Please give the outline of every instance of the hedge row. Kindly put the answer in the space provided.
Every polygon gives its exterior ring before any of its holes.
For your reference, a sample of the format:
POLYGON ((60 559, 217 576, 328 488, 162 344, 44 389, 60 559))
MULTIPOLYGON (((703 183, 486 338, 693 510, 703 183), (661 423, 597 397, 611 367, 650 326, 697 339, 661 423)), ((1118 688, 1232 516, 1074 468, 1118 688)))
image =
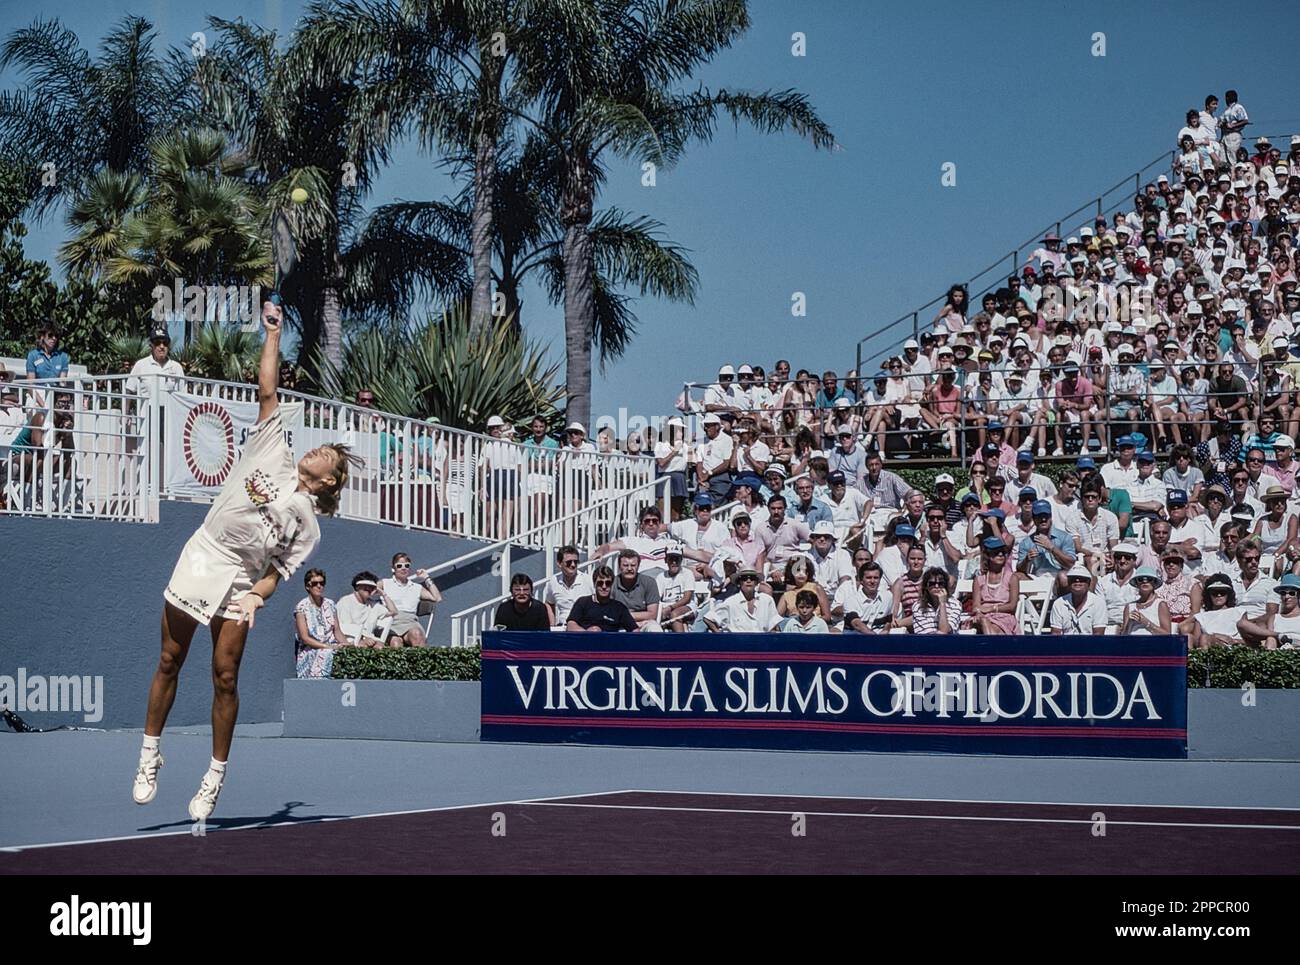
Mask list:
MULTIPOLYGON (((480 679, 480 654, 478 648, 435 647, 424 649, 411 648, 378 650, 355 648, 340 649, 335 656, 332 677, 349 679, 434 680, 474 681, 480 679)), ((1243 647, 1191 651, 1188 656, 1188 686, 1194 688, 1238 688, 1248 682, 1261 689, 1300 689, 1300 651, 1269 651, 1243 647)))
POLYGON ((1260 689, 1289 689, 1300 688, 1300 650, 1279 650, 1273 651, 1242 647, 1217 647, 1207 650, 1191 651, 1188 656, 1188 686, 1194 688, 1239 688, 1247 682, 1260 689))
POLYGON ((336 650, 332 672, 334 678, 359 679, 476 681, 480 679, 480 653, 477 647, 450 648, 444 647, 385 649, 381 650, 355 647, 348 647, 336 650))
MULTIPOLYGON (((891 460, 886 467, 896 473, 908 486, 928 494, 934 494, 934 478, 941 473, 948 473, 954 477, 958 491, 967 486, 968 476, 967 471, 954 461, 951 465, 943 465, 924 467, 910 467, 903 463, 891 460)), ((1045 476, 1058 486, 1065 472, 1074 468, 1074 462, 1070 460, 1056 462, 1036 461, 1034 471, 1045 476)))

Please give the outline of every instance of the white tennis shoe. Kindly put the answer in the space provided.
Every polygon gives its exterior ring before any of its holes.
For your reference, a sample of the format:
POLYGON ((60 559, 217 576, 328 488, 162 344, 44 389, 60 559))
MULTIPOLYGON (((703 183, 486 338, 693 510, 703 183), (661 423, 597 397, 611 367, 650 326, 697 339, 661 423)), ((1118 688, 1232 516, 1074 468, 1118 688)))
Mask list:
POLYGON ((142 754, 133 784, 132 796, 136 804, 143 805, 148 804, 155 798, 157 791, 157 775, 164 763, 163 759, 159 753, 155 752, 151 754, 142 754))
POLYGON ((213 772, 209 770, 202 779, 198 791, 189 803, 188 810, 190 817, 196 821, 206 820, 213 812, 221 789, 224 776, 214 776, 213 772))

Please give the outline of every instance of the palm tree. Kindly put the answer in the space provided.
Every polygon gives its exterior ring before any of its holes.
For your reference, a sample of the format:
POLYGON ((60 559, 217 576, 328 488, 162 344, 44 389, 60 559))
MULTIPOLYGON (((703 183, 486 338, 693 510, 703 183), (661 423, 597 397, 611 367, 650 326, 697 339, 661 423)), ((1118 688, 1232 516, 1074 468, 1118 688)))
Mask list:
POLYGON ((161 57, 155 52, 153 25, 138 17, 126 17, 105 36, 97 60, 82 48, 76 35, 56 19, 35 21, 31 26, 14 31, 0 47, 0 69, 15 67, 28 79, 25 89, 0 93, 0 144, 9 156, 23 159, 34 189, 30 205, 39 218, 63 199, 76 198, 90 177, 105 169, 121 173, 143 173, 149 165, 149 145, 160 135, 193 116, 192 59, 174 49, 161 57))
POLYGON ((398 128, 385 107, 370 96, 366 77, 354 69, 335 71, 305 27, 281 53, 275 32, 242 22, 211 17, 209 22, 218 39, 200 63, 197 77, 203 105, 213 110, 255 167, 253 181, 265 199, 266 231, 275 223, 288 223, 289 237, 275 236, 275 262, 284 263, 287 254, 280 245, 294 248, 298 264, 282 283, 287 302, 295 308, 301 328, 299 364, 310 371, 318 344, 335 364, 342 359, 342 318, 350 285, 344 250, 349 232, 358 220, 375 171, 388 161, 389 144, 398 128), (305 188, 310 199, 297 205, 290 196, 295 188, 305 188))
POLYGON ((538 129, 561 153, 560 219, 565 233, 562 247, 567 370, 568 418, 585 423, 590 420, 591 356, 598 298, 593 223, 595 200, 609 153, 663 165, 675 163, 692 140, 709 141, 721 114, 749 122, 762 132, 790 129, 820 148, 834 147, 833 135, 802 94, 792 90, 757 93, 729 90, 680 92, 674 87, 744 34, 750 23, 745 0, 698 0, 689 4, 668 0, 590 0, 595 16, 579 21, 549 15, 547 4, 536 4, 529 30, 520 35, 520 91, 535 113, 538 129))
MULTIPOLYGON (((150 167, 148 179, 104 169, 92 177, 87 192, 76 202, 68 219, 75 236, 62 246, 59 257, 71 271, 95 275, 110 286, 133 294, 133 302, 148 304, 154 299, 144 297, 158 286, 169 293, 179 279, 185 286, 199 286, 207 291, 219 286, 226 302, 230 287, 266 285, 271 281, 270 251, 261 227, 261 205, 245 180, 247 165, 242 156, 230 153, 225 137, 208 129, 192 129, 159 137, 150 146, 150 167)), ((205 319, 216 320, 221 306, 206 304, 205 319)), ((187 343, 191 322, 202 320, 185 312, 187 343)))
MULTIPOLYGON (((473 281, 470 296, 470 319, 475 327, 489 324, 492 311, 492 252, 498 150, 509 129, 511 94, 508 84, 519 34, 527 29, 527 15, 532 5, 526 0, 399 0, 395 2, 317 2, 312 8, 303 31, 328 55, 336 70, 367 66, 376 74, 375 92, 410 123, 426 151, 453 151, 453 166, 470 177, 469 247, 473 281)), ((549 0, 556 16, 571 16, 584 7, 580 0, 549 0)))
MULTIPOLYGON (((532 138, 521 150, 501 149, 495 169, 492 254, 498 267, 490 275, 503 302, 506 315, 517 328, 523 323, 522 285, 535 275, 552 304, 561 304, 564 297, 563 227, 558 219, 558 158, 543 142, 532 138)), ((699 278, 684 249, 663 237, 663 224, 647 217, 633 217, 613 207, 594 214, 591 229, 595 258, 595 342, 604 361, 622 354, 634 334, 636 320, 622 287, 630 286, 645 294, 693 303, 699 278)), ((423 258, 432 238, 442 243, 437 250, 471 260, 476 190, 471 186, 451 201, 400 202, 376 208, 362 236, 374 249, 407 252, 423 258)), ((410 291, 407 285, 393 284, 393 291, 410 291)))

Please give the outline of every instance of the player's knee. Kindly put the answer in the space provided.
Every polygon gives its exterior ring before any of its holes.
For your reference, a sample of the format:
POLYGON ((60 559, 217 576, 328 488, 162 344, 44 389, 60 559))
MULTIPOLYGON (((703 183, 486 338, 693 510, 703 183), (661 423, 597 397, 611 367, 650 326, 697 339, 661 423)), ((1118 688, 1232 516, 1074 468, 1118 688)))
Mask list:
POLYGON ((220 696, 229 696, 235 694, 237 690, 238 672, 237 666, 214 666, 213 673, 214 690, 220 696))

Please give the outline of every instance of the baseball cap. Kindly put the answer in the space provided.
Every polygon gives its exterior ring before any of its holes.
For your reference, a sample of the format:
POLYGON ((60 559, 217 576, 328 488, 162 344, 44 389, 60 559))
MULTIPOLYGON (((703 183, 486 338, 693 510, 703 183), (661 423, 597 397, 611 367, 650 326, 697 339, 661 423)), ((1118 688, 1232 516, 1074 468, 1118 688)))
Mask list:
POLYGON ((170 344, 171 340, 167 330, 164 328, 155 328, 150 333, 149 339, 150 343, 163 342, 170 344))
POLYGON ((990 518, 995 518, 1001 520, 1005 520, 1005 511, 999 508, 993 508, 982 511, 979 515, 990 518))
POLYGON ((1155 454, 1149 450, 1143 450, 1137 454, 1137 461, 1141 463, 1153 463, 1155 460, 1155 454))
POLYGON ((1004 430, 1004 425, 999 421, 993 420, 988 423, 987 428, 988 431, 1000 431, 1004 430))
POLYGON ((730 375, 734 376, 736 373, 734 367, 729 364, 725 364, 719 368, 718 376, 725 375, 730 375))
POLYGON ((980 498, 978 495, 972 492, 968 492, 962 497, 960 505, 964 507, 969 502, 979 504, 980 498))
POLYGON ((1280 435, 1274 440, 1273 445, 1275 449, 1280 447, 1285 448, 1295 448, 1295 443, 1293 438, 1288 435, 1280 435))
POLYGON ((506 425, 504 420, 498 415, 494 415, 489 417, 486 424, 487 428, 492 428, 506 425))
POLYGON ((775 474, 783 478, 788 477, 788 472, 785 466, 779 463, 770 463, 764 473, 764 475, 775 474))
POLYGON ((835 471, 828 474, 827 480, 829 485, 837 485, 846 483, 846 475, 841 471, 835 471))
POLYGON ((717 413, 711 412, 704 415, 702 422, 703 425, 717 424, 721 425, 721 420, 717 413))
POLYGON ((1007 548, 1005 542, 997 537, 991 536, 985 538, 982 542, 983 549, 990 551, 1007 548))
POLYGON ((1021 489, 1017 498, 1017 502, 1022 502, 1026 500, 1034 501, 1038 501, 1038 495, 1036 489, 1031 486, 1026 486, 1021 489))
POLYGON ((1188 496, 1185 490, 1179 489, 1173 489, 1168 491, 1166 501, 1168 506, 1185 505, 1188 503, 1188 496))
POLYGON ((734 513, 730 518, 729 523, 733 528, 738 522, 743 520, 752 522, 752 518, 749 513, 743 510, 734 513))
POLYGON ((1112 551, 1113 554, 1127 555, 1137 557, 1138 551, 1136 545, 1126 542, 1121 542, 1116 545, 1112 551))
POLYGON ((951 484, 955 485, 955 479, 951 474, 945 473, 939 473, 934 480, 934 484, 937 486, 941 484, 951 484))
POLYGON ((986 443, 982 450, 983 455, 988 456, 997 456, 1000 452, 1000 447, 992 443, 986 443))
POLYGON ((835 532, 833 523, 828 520, 822 520, 815 524, 811 531, 813 537, 829 535, 834 538, 835 532))
POLYGON ((1034 463, 1034 457, 1033 453, 1027 450, 1021 450, 1017 453, 1016 460, 1017 464, 1034 463))
POLYGON ((915 349, 919 348, 919 343, 915 339, 909 338, 904 342, 902 347, 905 349, 909 349, 910 348, 915 349))
POLYGON ((713 507, 713 499, 708 493, 698 493, 692 501, 694 506, 699 507, 713 507))
POLYGON ((737 369, 738 374, 753 374, 753 369, 750 365, 746 363, 739 366, 738 371, 737 369))
POLYGON ((1116 443, 1117 448, 1135 447, 1136 444, 1131 435, 1124 435, 1119 438, 1116 443))
POLYGON ((1095 460, 1090 456, 1081 456, 1076 461, 1076 469, 1094 469, 1096 465, 1095 460))
POLYGON ((585 435, 586 431, 582 423, 575 421, 568 424, 566 431, 571 432, 578 432, 585 435))
POLYGON ((1032 516, 1048 515, 1052 515, 1052 508, 1050 502, 1042 499, 1037 499, 1032 505, 1032 516))
POLYGON ((684 554, 684 547, 682 543, 673 541, 667 544, 665 548, 665 557, 682 557, 684 554))
POLYGON ((1144 566, 1137 569, 1132 578, 1135 583, 1144 580, 1149 580, 1153 581, 1158 585, 1163 582, 1162 578, 1153 568, 1144 566))
POLYGON ((916 532, 912 525, 904 524, 897 527, 895 531, 895 536, 898 538, 908 537, 909 538, 915 538, 916 532))

